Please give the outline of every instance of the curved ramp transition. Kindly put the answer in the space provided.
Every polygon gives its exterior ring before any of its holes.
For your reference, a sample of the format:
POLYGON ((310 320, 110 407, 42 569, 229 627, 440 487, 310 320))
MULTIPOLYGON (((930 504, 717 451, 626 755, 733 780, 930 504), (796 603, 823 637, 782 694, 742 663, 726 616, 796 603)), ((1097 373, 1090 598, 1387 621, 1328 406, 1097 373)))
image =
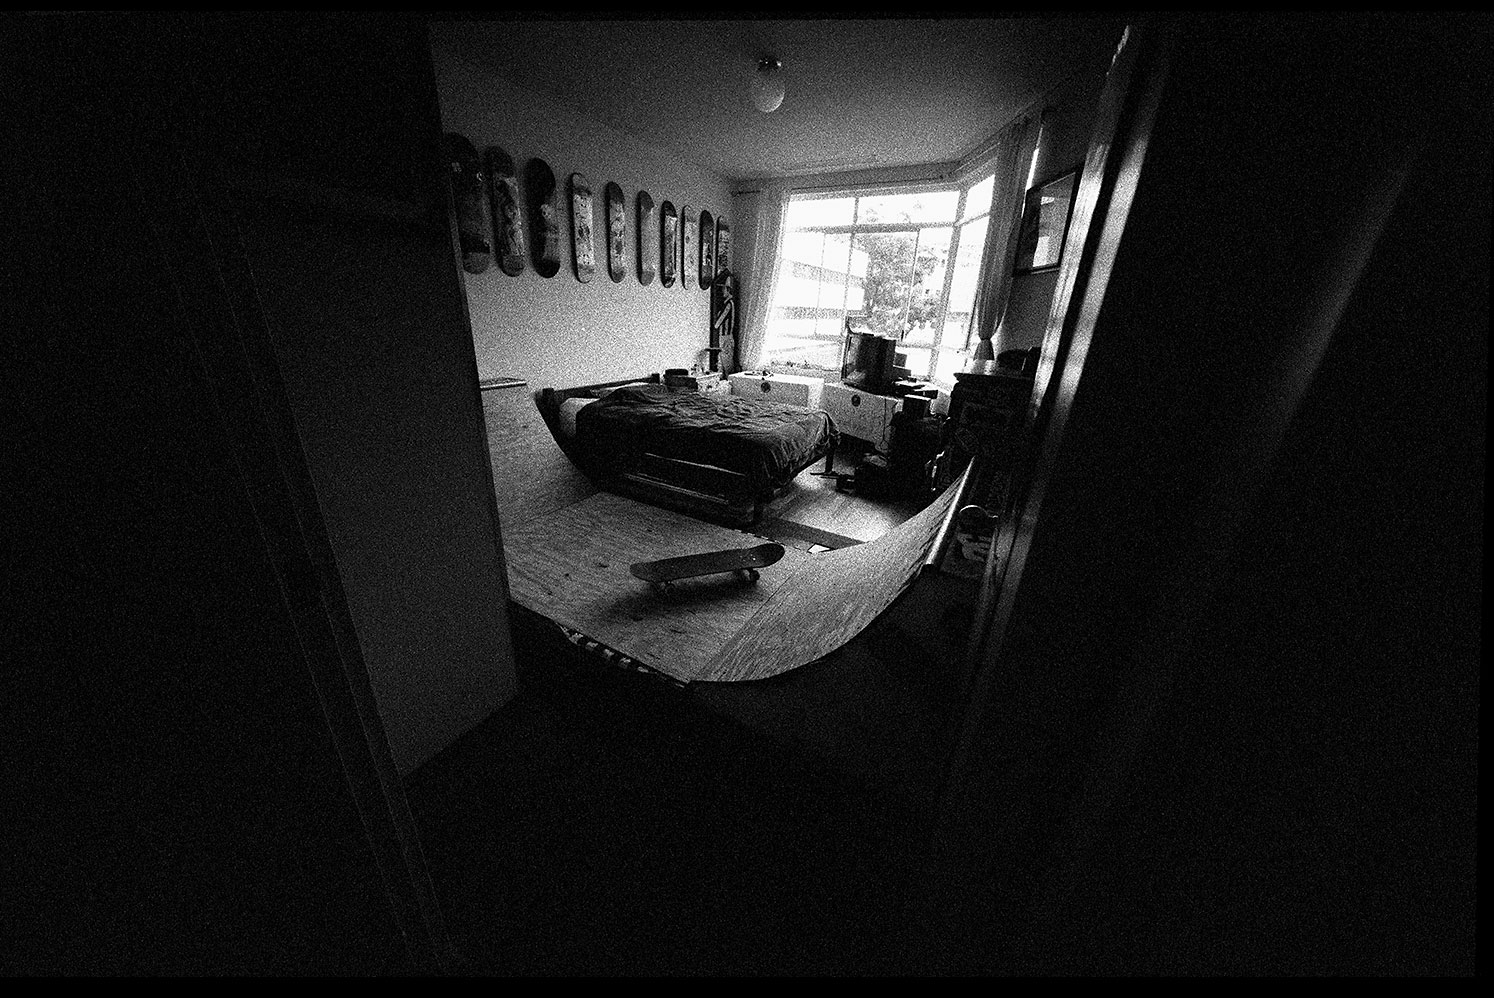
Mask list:
POLYGON ((522 605, 683 682, 767 679, 826 656, 853 638, 900 595, 918 574, 958 488, 958 481, 925 510, 876 540, 814 555, 791 549, 752 586, 731 575, 683 581, 661 595, 629 573, 630 563, 761 543, 762 538, 607 493, 595 493, 571 505, 503 527, 512 598, 522 605))

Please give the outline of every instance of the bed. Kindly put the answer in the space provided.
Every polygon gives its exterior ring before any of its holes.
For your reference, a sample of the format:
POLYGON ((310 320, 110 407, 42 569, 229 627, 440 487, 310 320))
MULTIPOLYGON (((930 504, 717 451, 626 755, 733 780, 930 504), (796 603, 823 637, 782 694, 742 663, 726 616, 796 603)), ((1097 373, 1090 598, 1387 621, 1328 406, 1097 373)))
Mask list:
POLYGON ((652 377, 565 390, 545 389, 535 399, 556 440, 574 462, 604 489, 710 518, 751 525, 759 521, 767 504, 784 490, 799 473, 821 459, 830 459, 840 436, 830 415, 822 411, 724 394, 667 388, 652 377))

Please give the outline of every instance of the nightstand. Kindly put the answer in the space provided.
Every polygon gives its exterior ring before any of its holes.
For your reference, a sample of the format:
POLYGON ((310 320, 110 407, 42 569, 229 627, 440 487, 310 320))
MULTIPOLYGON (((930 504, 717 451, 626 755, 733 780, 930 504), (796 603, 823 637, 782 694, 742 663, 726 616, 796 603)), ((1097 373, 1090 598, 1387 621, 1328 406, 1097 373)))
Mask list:
POLYGON ((726 390, 728 386, 721 376, 720 372, 703 372, 687 375, 666 375, 664 379, 666 386, 671 388, 697 391, 705 393, 712 393, 726 390))
POLYGON ((840 433, 866 442, 885 453, 890 442, 892 417, 902 406, 902 398, 879 395, 838 383, 824 385, 821 397, 821 405, 833 418, 840 433))
POLYGON ((743 373, 730 375, 731 393, 736 396, 761 399, 810 408, 821 408, 821 394, 824 384, 823 379, 792 375, 771 375, 765 376, 760 373, 743 373))
POLYGON ((1034 388, 1034 377, 1008 372, 960 373, 949 404, 949 420, 946 437, 950 459, 949 473, 957 476, 974 457, 983 459, 966 491, 969 502, 980 505, 1000 506, 1014 449, 1018 444, 1034 388))

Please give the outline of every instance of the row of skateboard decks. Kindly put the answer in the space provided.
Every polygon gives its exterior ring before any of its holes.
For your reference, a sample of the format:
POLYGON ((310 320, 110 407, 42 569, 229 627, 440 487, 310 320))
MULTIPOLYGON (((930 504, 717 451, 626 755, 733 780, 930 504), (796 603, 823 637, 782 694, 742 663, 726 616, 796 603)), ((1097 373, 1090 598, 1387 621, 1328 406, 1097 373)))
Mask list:
MULTIPOLYGON (((561 269, 560 194, 556 176, 547 162, 534 157, 524 166, 524 198, 512 157, 499 147, 489 146, 480 154, 467 137, 446 132, 445 140, 464 271, 484 274, 495 261, 503 274, 519 276, 529 260, 538 275, 550 279, 561 269)), ((636 259, 638 281, 647 286, 657 276, 664 287, 696 283, 701 290, 712 289, 720 273, 730 270, 730 227, 707 211, 692 212, 687 204, 677 209, 667 200, 657 205, 645 190, 637 193, 636 259)), ((591 281, 598 267, 593 228, 595 193, 585 175, 574 173, 569 176, 572 258, 575 275, 583 284, 591 281)), ((612 282, 623 282, 627 271, 627 202, 621 187, 611 181, 603 187, 605 230, 605 267, 612 282)))

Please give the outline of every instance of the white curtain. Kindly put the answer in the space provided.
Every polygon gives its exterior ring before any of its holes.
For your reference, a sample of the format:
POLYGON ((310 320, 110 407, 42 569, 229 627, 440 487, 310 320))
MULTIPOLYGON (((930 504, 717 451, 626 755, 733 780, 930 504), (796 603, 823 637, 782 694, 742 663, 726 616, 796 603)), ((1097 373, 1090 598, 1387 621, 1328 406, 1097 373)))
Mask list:
POLYGON ((986 361, 994 361, 993 337, 998 329, 1010 296, 1018 233, 1030 166, 1041 129, 1041 118, 1025 116, 1009 124, 998 140, 998 153, 982 272, 971 322, 979 339, 972 356, 970 367, 978 370, 986 361))
POLYGON ((768 323, 777 275, 781 237, 789 196, 788 187, 775 185, 756 191, 741 192, 732 196, 735 221, 732 269, 738 279, 738 313, 740 318, 738 348, 743 370, 752 370, 761 366, 767 335, 768 323))

